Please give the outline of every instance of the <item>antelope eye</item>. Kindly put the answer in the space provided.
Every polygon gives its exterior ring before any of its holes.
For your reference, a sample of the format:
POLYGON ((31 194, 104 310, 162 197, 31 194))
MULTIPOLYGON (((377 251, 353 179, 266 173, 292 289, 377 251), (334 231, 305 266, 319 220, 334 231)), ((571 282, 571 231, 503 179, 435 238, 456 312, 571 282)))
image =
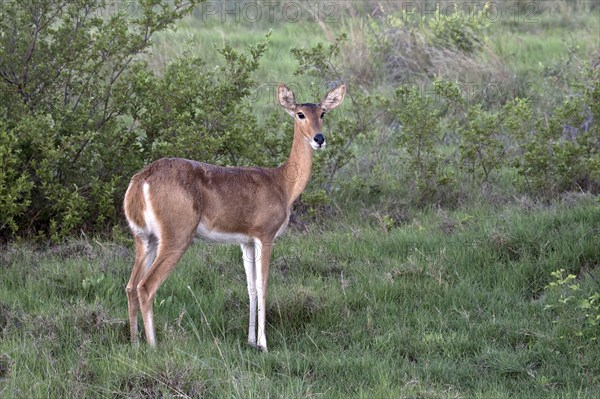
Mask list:
POLYGON ((322 112, 320 116, 321 119, 323 119, 325 115, 325 112, 322 112))
POLYGON ((297 115, 299 119, 305 119, 305 115, 301 112, 298 112, 297 115))

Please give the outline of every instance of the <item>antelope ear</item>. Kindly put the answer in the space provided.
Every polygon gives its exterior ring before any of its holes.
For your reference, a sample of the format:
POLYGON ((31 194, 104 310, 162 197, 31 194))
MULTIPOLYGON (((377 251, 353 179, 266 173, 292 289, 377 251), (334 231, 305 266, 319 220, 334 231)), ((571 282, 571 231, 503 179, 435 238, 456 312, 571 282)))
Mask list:
POLYGON ((277 96, 279 103, 291 116, 295 116, 295 111, 297 107, 294 94, 288 87, 283 84, 279 84, 277 88, 277 96))
POLYGON ((342 84, 336 88, 327 93, 327 94, 323 99, 319 105, 327 111, 334 109, 342 103, 345 96, 346 90, 346 86, 342 84))

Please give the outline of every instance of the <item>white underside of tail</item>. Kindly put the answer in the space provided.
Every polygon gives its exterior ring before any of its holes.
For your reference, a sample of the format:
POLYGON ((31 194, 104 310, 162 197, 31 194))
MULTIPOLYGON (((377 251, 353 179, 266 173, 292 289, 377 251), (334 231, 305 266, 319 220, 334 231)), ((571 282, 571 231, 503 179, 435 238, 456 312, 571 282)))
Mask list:
POLYGON ((143 239, 147 239, 151 236, 160 237, 160 227, 150 199, 150 188, 149 183, 145 182, 143 186, 143 192, 145 208, 143 217, 145 225, 141 226, 135 224, 132 220, 128 219, 129 225, 134 235, 141 237, 143 239))
POLYGON ((145 234, 145 230, 141 227, 135 224, 133 221, 129 220, 128 219, 128 223, 132 232, 135 236, 144 236, 145 234))
POLYGON ((143 191, 145 204, 144 219, 146 223, 145 232, 148 236, 153 235, 158 238, 160 238, 161 234, 160 224, 159 223, 154 210, 152 204, 149 191, 150 189, 149 183, 145 182, 143 187, 143 191))
POLYGON ((133 221, 128 219, 129 226, 134 234, 143 240, 145 257, 144 266, 145 272, 149 269, 152 264, 157 252, 157 248, 160 237, 161 229, 150 199, 150 188, 149 183, 145 182, 143 186, 143 192, 145 208, 143 217, 145 225, 141 226, 137 225, 133 221))

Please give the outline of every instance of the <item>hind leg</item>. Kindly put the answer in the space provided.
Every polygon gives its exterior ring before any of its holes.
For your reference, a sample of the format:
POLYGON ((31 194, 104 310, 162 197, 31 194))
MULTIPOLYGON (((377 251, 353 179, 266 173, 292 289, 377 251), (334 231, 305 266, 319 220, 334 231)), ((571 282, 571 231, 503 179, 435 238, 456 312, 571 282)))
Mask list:
POLYGON ((179 232, 176 234, 170 235, 169 238, 163 237, 163 240, 159 240, 156 258, 148 270, 141 279, 137 285, 137 296, 144 324, 146 339, 150 346, 156 346, 155 330, 153 316, 153 301, 157 291, 162 284, 173 270, 191 243, 191 235, 188 231, 183 233, 179 232))
POLYGON ((126 291, 128 302, 128 307, 130 330, 130 337, 133 344, 138 344, 138 314, 140 306, 137 290, 137 285, 153 262, 156 256, 156 250, 157 244, 155 239, 142 238, 138 236, 134 237, 135 244, 135 259, 129 282, 126 287, 126 291))

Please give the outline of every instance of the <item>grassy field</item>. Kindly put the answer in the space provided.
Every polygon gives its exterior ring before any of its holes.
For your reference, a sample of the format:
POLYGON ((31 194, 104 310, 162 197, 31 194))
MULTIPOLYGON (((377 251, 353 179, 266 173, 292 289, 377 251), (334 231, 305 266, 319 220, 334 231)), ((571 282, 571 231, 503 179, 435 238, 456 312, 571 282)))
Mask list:
POLYGON ((553 279, 550 273, 561 268, 576 275, 581 297, 597 288, 600 230, 600 211, 594 198, 578 195, 544 207, 526 203, 499 208, 483 207, 451 212, 431 211, 416 214, 399 227, 387 230, 373 218, 357 223, 343 217, 325 226, 310 226, 308 233, 292 229, 275 247, 268 303, 268 334, 271 353, 259 353, 246 346, 247 298, 239 247, 195 245, 157 295, 155 310, 159 348, 129 346, 124 288, 133 258, 130 246, 77 240, 42 253, 18 245, 2 251, 2 285, 0 289, 0 396, 5 397, 203 397, 212 398, 291 397, 434 398, 457 397, 595 397, 600 387, 600 350, 596 328, 589 332, 582 314, 544 309, 558 303, 561 292, 547 286, 553 279))
MULTIPOLYGON (((600 209, 597 195, 569 192, 554 199, 538 200, 519 191, 514 170, 503 172, 484 186, 467 182, 460 185, 462 192, 452 204, 415 206, 400 156, 383 130, 369 143, 356 144, 356 158, 341 172, 325 215, 300 215, 302 223, 294 224, 275 245, 267 304, 269 353, 259 353, 246 345, 248 301, 240 249, 236 246, 194 245, 156 295, 155 309, 158 349, 130 346, 125 289, 133 261, 132 240, 120 233, 111 241, 86 237, 42 248, 21 241, 0 248, 0 398, 156 398, 160 397, 233 398, 595 398, 600 390, 600 287, 600 209)), ((374 45, 363 38, 373 20, 357 17, 357 9, 338 4, 336 19, 318 22, 308 14, 299 23, 275 17, 274 23, 222 22, 215 15, 205 20, 197 14, 180 22, 176 31, 160 33, 146 56, 151 67, 158 72, 177 54, 201 54, 209 66, 222 62, 212 45, 229 44, 238 49, 260 41, 271 28, 270 48, 256 77, 260 112, 276 113, 269 90, 280 80, 302 86, 312 78, 292 76, 298 65, 288 50, 294 47, 308 48, 346 31, 350 37, 343 60, 353 80, 375 83, 361 87, 366 91, 390 92, 393 83, 384 66, 365 63, 374 45)), ((562 100, 563 90, 578 64, 598 57, 599 8, 571 7, 558 0, 556 11, 530 24, 507 17, 487 28, 487 49, 471 65, 478 65, 486 72, 466 71, 465 86, 491 75, 495 80, 536 88, 533 99, 543 108, 562 100)), ((308 89, 298 100, 309 102, 308 89)), ((451 72, 453 63, 439 69, 451 72)), ((382 1, 390 7, 398 2, 382 1)))

